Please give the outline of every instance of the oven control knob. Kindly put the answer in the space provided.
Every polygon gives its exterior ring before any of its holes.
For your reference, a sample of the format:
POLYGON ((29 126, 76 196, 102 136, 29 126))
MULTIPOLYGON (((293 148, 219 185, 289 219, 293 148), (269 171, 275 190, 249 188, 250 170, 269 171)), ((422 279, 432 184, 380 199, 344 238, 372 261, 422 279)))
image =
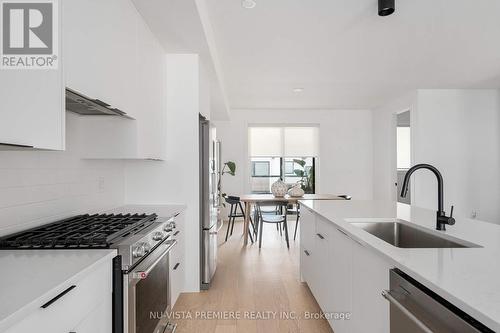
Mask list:
POLYGON ((145 252, 145 253, 149 253, 151 249, 151 245, 149 243, 145 242, 141 245, 143 245, 145 252))
POLYGON ((152 239, 155 241, 159 241, 163 240, 164 236, 164 233, 160 231, 158 231, 153 234, 152 239))
POLYGON ((170 224, 166 224, 163 229, 164 231, 168 233, 172 231, 172 228, 168 225, 170 224))
POLYGON ((133 248, 132 254, 134 258, 140 258, 144 256, 146 254, 146 250, 144 244, 139 244, 133 248))
POLYGON ((175 229, 176 227, 176 223, 173 221, 168 224, 170 229, 175 229))

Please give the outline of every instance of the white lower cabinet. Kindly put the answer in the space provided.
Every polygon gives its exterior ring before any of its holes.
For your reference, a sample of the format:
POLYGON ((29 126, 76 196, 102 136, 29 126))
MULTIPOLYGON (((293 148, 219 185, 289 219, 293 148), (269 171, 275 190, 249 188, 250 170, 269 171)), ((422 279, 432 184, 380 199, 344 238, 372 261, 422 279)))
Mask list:
POLYGON ((170 254, 169 264, 170 266, 170 293, 171 307, 173 308, 180 294, 184 289, 185 273, 184 236, 184 213, 180 213, 175 219, 176 227, 173 231, 174 239, 177 239, 177 244, 172 250, 170 254))
POLYGON ((314 277, 312 268, 313 266, 311 262, 315 257, 314 242, 315 220, 315 214, 306 208, 302 208, 301 211, 300 224, 301 222, 299 238, 300 237, 301 250, 300 263, 303 268, 301 271, 301 277, 302 281, 307 282, 309 286, 314 284, 310 282, 314 277))
POLYGON ((389 304, 381 295, 381 291, 385 289, 389 289, 389 271, 392 267, 387 262, 377 255, 371 250, 355 242, 352 246, 353 261, 352 270, 352 315, 351 324, 352 328, 351 332, 362 332, 385 333, 389 333, 389 304))
POLYGON ((112 265, 111 261, 105 261, 95 268, 87 275, 79 279, 67 283, 45 299, 40 301, 40 303, 34 311, 17 324, 9 328, 5 333, 17 333, 36 332, 40 333, 97 332, 110 332, 112 323, 112 308, 111 304, 112 296, 112 265), (81 325, 86 328, 91 328, 98 327, 102 330, 74 330, 81 325), (94 314, 96 308, 101 308, 100 312, 94 314), (99 327, 105 328, 109 328, 109 330, 103 330, 99 327))
POLYGON ((389 306, 387 302, 381 295, 381 291, 389 288, 389 271, 392 266, 380 257, 370 249, 353 239, 344 231, 333 223, 304 208, 306 220, 301 220, 301 252, 300 259, 302 281, 307 283, 322 310, 326 314, 330 324, 335 333, 389 333, 389 306), (312 224, 314 229, 309 228, 312 224))
POLYGON ((329 223, 334 231, 332 239, 332 251, 330 255, 330 260, 329 264, 333 267, 331 274, 332 279, 331 283, 333 288, 332 293, 333 310, 336 317, 329 320, 330 326, 334 329, 335 333, 354 332, 350 329, 351 323, 350 318, 352 311, 352 304, 351 293, 353 285, 352 278, 352 265, 353 261, 352 244, 352 240, 339 229, 335 228, 333 224, 329 223))
POLYGON ((103 300, 100 305, 99 305, 76 326, 70 333, 108 333, 112 331, 112 324, 109 319, 112 314, 111 310, 112 306, 111 298, 108 297, 103 300))

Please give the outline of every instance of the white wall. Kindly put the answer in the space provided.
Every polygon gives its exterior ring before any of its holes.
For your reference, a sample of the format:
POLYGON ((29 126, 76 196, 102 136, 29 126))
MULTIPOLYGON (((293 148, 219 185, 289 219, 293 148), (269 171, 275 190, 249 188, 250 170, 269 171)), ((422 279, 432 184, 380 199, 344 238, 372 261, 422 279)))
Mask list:
POLYGON ((92 161, 80 159, 78 116, 68 113, 66 118, 67 150, 59 152, 51 151, 0 151, 0 236, 77 214, 97 212, 124 204, 124 167, 121 161, 92 161))
POLYGON ((187 208, 185 221, 186 253, 186 291, 199 291, 199 275, 199 166, 198 117, 200 110, 209 117, 209 99, 204 91, 207 87, 206 82, 200 69, 198 56, 193 54, 168 54, 167 59, 167 159, 163 162, 156 162, 132 161, 127 163, 126 172, 126 202, 132 204, 144 203, 149 204, 175 203, 186 204, 187 208))
MULTIPOLYGON (((471 216, 472 212, 477 212, 477 219, 500 223, 500 157, 500 92, 496 90, 418 90, 418 111, 415 118, 414 149, 414 163, 429 163, 435 165, 443 174, 445 186, 445 209, 448 213, 450 205, 454 204, 456 214, 462 216, 471 216)), ((436 207, 437 198, 436 183, 432 175, 422 172, 415 176, 414 185, 415 204, 422 207, 436 207)))
POLYGON ((395 184, 397 180, 396 163, 396 114, 409 110, 414 111, 417 106, 417 96, 416 91, 413 91, 387 103, 387 104, 374 110, 373 115, 373 197, 377 200, 384 200, 397 201, 396 188, 395 184))
POLYGON ((320 124, 320 155, 318 161, 319 172, 317 174, 317 193, 350 194, 355 199, 372 199, 372 120, 370 111, 360 110, 232 110, 230 121, 216 121, 217 136, 222 142, 222 161, 234 161, 237 165, 236 177, 225 175, 223 181, 223 191, 231 195, 248 193, 250 188, 250 166, 248 156, 248 124, 320 124))
MULTIPOLYGON (((477 213, 477 219, 500 223, 500 209, 498 203, 500 196, 500 124, 500 94, 498 90, 418 90, 375 110, 373 119, 374 137, 374 198, 395 200, 395 129, 394 114, 408 109, 412 110, 412 164, 427 163, 434 165, 442 172, 444 178, 445 200, 445 210, 449 212, 451 204, 455 205, 455 215, 470 217, 473 211, 477 213)), ((437 194, 435 177, 431 173, 419 170, 412 179, 412 203, 418 206, 433 209, 437 209, 437 194)))

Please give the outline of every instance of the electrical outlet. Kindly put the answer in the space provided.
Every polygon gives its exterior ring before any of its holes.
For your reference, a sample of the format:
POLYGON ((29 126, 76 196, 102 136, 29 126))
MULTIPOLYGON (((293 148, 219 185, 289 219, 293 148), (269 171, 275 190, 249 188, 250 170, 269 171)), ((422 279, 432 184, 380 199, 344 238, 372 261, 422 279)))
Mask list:
POLYGON ((472 211, 471 213, 471 217, 472 219, 476 219, 477 217, 477 211, 472 211))
POLYGON ((103 177, 99 177, 98 180, 98 191, 101 193, 105 191, 105 178, 103 177))

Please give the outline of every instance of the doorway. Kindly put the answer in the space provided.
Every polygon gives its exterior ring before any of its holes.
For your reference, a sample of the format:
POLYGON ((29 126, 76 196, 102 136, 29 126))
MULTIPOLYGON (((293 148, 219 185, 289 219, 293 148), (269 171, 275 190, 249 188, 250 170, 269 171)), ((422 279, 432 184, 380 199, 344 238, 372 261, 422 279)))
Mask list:
POLYGON ((401 189, 404 177, 406 173, 411 166, 411 115, 410 110, 397 114, 396 140, 397 152, 396 150, 397 172, 397 201, 406 204, 411 204, 411 182, 410 185, 410 190, 405 198, 401 197, 401 189))

